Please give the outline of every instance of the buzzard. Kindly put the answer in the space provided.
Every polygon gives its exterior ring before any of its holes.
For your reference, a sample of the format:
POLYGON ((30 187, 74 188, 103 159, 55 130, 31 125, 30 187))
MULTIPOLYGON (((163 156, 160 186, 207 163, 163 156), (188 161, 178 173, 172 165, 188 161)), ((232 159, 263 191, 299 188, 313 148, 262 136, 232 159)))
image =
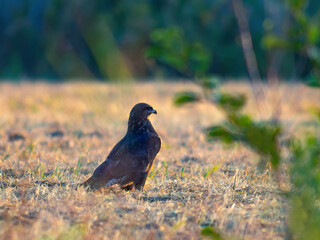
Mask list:
POLYGON ((92 189, 97 189, 111 186, 115 184, 119 184, 123 190, 134 190, 132 189, 143 190, 149 172, 152 167, 154 160, 161 147, 161 141, 148 118, 152 114, 157 114, 157 111, 149 105, 145 103, 137 103, 132 109, 129 116, 127 133, 114 147, 106 159, 101 165, 97 167, 92 176, 88 180, 81 184, 83 186, 92 189))

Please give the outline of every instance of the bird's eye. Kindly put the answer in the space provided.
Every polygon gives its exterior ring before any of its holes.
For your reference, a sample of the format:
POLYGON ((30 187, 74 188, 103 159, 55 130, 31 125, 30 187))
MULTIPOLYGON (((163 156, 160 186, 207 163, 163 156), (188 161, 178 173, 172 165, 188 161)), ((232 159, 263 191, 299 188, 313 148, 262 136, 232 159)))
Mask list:
POLYGON ((147 110, 152 110, 152 107, 147 107, 147 110))

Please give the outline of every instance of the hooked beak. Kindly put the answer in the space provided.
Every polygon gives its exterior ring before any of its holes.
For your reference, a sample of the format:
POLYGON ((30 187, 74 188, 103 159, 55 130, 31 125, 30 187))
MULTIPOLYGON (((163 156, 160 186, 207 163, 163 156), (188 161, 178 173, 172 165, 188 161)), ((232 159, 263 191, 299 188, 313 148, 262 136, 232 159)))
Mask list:
POLYGON ((151 109, 150 111, 149 109, 149 114, 157 114, 157 111, 155 109, 151 109))
POLYGON ((151 113, 156 114, 157 116, 157 112, 154 108, 151 113))

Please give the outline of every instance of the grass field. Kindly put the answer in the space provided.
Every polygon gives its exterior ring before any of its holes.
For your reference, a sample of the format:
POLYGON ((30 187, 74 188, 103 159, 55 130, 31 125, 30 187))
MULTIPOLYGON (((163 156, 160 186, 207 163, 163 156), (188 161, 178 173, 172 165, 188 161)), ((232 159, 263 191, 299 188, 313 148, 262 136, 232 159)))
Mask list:
MULTIPOLYGON (((223 120, 223 115, 217 108, 207 103, 199 103, 180 108, 175 107, 172 102, 173 93, 183 90, 201 91, 192 84, 178 83, 146 83, 119 85, 109 85, 101 83, 69 83, 65 84, 25 83, 17 85, 1 82, 0 89, 0 239, 199 239, 201 230, 204 226, 213 226, 227 236, 242 239, 284 239, 286 232, 286 202, 280 195, 269 170, 261 171, 255 167, 259 157, 239 144, 228 148, 220 143, 207 143, 202 131, 205 127, 223 120), (158 115, 150 118, 162 140, 163 145, 145 187, 144 191, 124 192, 117 187, 97 192, 86 192, 83 188, 75 189, 78 183, 84 181, 105 158, 114 145, 122 138, 126 131, 128 114, 132 106, 138 102, 148 102, 158 111, 158 115)), ((312 109, 320 104, 320 92, 299 84, 283 85, 277 90, 267 91, 260 108, 254 103, 248 83, 229 83, 222 87, 230 91, 246 93, 249 101, 245 111, 257 119, 269 117, 277 98, 281 104, 281 120, 284 124, 286 136, 298 135, 312 130, 312 109)), ((286 188, 286 180, 281 182, 286 188)))

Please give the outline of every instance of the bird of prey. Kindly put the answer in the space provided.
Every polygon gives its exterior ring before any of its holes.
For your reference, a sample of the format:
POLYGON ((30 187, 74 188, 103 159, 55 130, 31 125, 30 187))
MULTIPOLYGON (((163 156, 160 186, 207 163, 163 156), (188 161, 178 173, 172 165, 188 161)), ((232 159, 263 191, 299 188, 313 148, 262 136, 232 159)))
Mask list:
POLYGON ((119 184, 123 190, 131 190, 135 189, 139 190, 143 190, 147 177, 156 156, 160 150, 161 146, 161 141, 148 118, 152 114, 157 114, 157 111, 149 105, 145 103, 137 103, 132 109, 129 116, 127 133, 114 147, 103 163, 95 169, 94 173, 88 180, 80 185, 94 189, 104 188, 117 184, 119 184))

